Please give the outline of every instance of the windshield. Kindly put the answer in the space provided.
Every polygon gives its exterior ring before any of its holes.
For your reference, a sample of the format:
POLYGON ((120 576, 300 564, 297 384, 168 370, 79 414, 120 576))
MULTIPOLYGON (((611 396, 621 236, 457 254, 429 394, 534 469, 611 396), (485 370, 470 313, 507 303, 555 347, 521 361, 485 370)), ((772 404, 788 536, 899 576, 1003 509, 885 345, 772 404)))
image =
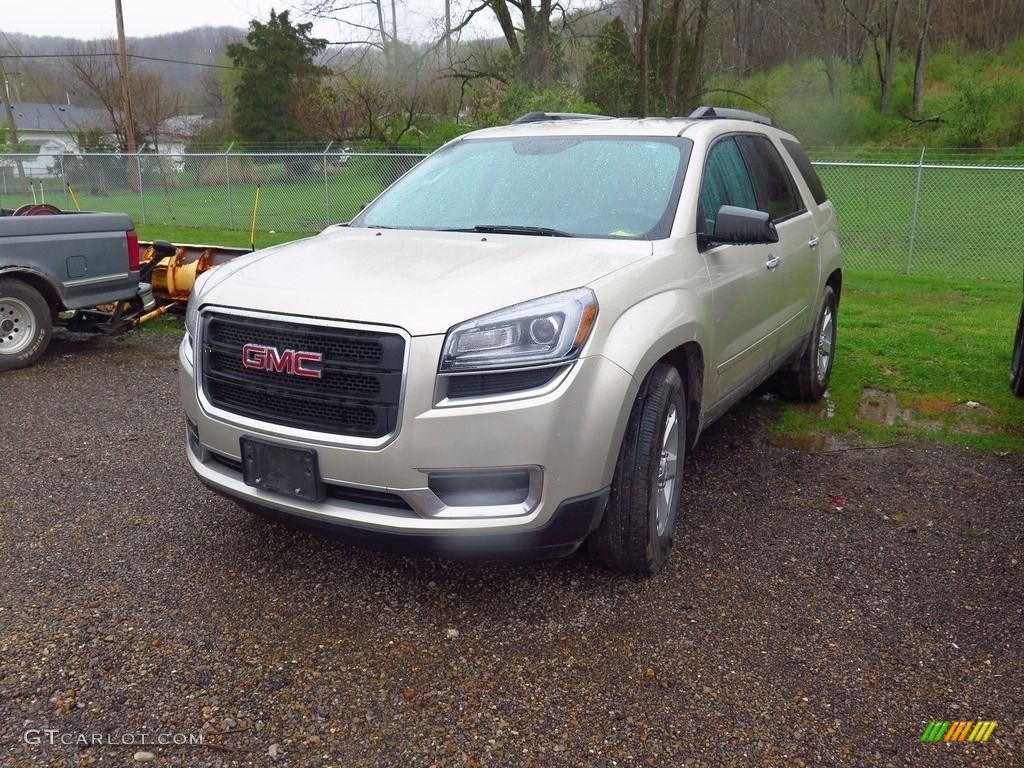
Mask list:
POLYGON ((355 218, 351 225, 360 227, 493 232, 558 236, 655 239, 668 236, 691 146, 689 141, 675 138, 535 137, 512 139, 469 139, 450 145, 421 162, 355 218))

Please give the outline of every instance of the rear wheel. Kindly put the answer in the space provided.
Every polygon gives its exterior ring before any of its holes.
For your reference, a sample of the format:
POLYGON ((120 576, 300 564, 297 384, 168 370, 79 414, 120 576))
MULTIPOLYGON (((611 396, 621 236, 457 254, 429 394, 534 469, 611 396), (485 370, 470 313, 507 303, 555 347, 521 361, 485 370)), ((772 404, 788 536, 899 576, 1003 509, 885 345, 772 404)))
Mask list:
POLYGON ((2 279, 0 283, 0 372, 29 366, 36 362, 46 349, 52 334, 52 319, 48 305, 39 292, 25 283, 14 279, 2 279))
POLYGON ((600 525, 588 540, 588 550, 595 561, 611 569, 626 573, 652 575, 663 567, 671 550, 680 496, 686 437, 686 403, 683 383, 678 371, 669 365, 659 364, 649 374, 632 409, 616 466, 609 502, 600 525))
POLYGON ((1016 396, 1024 397, 1024 306, 1022 306, 1021 313, 1016 333, 1013 349, 1010 377, 1011 389, 1016 396))
POLYGON ((836 338, 837 302, 836 295, 831 286, 826 286, 816 322, 809 341, 796 370, 782 372, 779 377, 781 394, 788 399, 813 402, 822 398, 827 390, 833 366, 836 338))

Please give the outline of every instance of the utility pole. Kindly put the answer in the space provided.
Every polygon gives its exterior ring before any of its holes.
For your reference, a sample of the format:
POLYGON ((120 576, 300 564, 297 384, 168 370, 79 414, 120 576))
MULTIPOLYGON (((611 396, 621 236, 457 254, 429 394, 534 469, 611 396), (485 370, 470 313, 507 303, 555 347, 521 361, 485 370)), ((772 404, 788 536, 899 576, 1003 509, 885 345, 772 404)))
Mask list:
POLYGON ((13 111, 10 98, 9 86, 7 86, 6 75, 3 65, 3 59, 0 55, 0 78, 5 84, 6 93, 4 101, 8 130, 18 172, 20 184, 20 191, 22 195, 29 195, 29 189, 23 163, 19 149, 19 145, 13 111))
POLYGON ((122 101, 122 109, 125 126, 126 151, 128 156, 128 164, 129 184, 134 191, 139 191, 139 173, 134 132, 134 127, 128 81, 128 64, 125 39, 121 0, 115 0, 119 53, 120 82, 122 101))

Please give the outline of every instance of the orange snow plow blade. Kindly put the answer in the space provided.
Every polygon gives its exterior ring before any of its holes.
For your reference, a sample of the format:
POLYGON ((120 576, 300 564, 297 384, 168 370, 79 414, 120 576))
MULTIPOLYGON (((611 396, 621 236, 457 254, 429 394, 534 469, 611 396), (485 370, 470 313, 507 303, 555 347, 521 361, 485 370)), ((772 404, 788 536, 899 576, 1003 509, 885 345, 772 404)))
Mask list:
POLYGON ((153 259, 157 259, 149 274, 149 281, 152 286, 154 296, 158 302, 187 302, 191 290, 198 276, 211 268, 240 256, 252 253, 252 249, 222 246, 181 244, 173 247, 175 251, 174 256, 161 256, 161 251, 167 253, 169 244, 158 241, 151 243, 140 243, 140 261, 144 264, 149 264, 153 259))

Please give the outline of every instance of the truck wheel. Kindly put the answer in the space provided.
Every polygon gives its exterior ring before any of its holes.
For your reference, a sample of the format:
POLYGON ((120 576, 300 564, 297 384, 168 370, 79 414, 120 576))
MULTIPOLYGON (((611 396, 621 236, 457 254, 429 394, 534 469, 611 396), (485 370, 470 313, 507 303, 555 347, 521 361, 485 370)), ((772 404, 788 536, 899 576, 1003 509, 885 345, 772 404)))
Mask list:
POLYGON ((1024 306, 1022 306, 1021 313, 1016 333, 1013 349, 1010 377, 1011 389, 1016 396, 1024 397, 1024 306))
POLYGON ((588 549, 593 560, 608 568, 625 573, 651 575, 661 569, 670 554, 679 504, 686 439, 686 403, 683 383, 677 369, 660 363, 649 374, 633 406, 617 462, 608 504, 600 525, 588 540, 588 549))
POLYGON ((29 366, 36 362, 46 349, 52 334, 52 319, 48 305, 38 291, 20 280, 4 279, 0 281, 0 371, 7 371, 29 366))
POLYGON ((831 286, 826 286, 817 320, 809 342, 799 362, 797 370, 784 372, 779 376, 781 393, 787 399, 813 402, 822 398, 827 390, 833 366, 836 337, 837 302, 835 293, 831 286))

